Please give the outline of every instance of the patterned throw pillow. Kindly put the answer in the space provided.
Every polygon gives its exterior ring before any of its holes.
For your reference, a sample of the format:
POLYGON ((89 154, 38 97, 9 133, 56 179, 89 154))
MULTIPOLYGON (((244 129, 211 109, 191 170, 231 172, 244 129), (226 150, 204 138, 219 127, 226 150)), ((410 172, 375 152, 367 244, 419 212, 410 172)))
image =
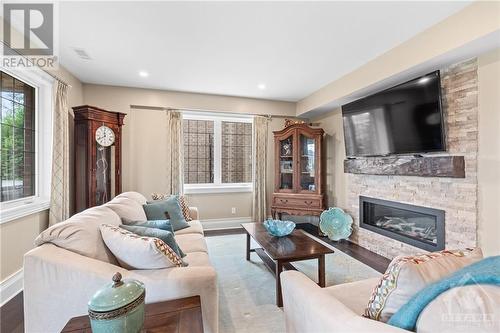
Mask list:
POLYGON ((146 237, 140 236, 119 227, 103 223, 100 227, 101 234, 104 241, 109 250, 114 254, 121 266, 127 269, 159 269, 173 267, 179 267, 186 266, 180 256, 170 247, 166 243, 159 239, 154 237, 146 237))
MULTIPOLYGON (((182 195, 179 195, 179 203, 181 207, 182 213, 184 217, 187 222, 192 221, 192 219, 190 215, 190 212, 186 197, 182 195)), ((162 200, 167 199, 172 195, 166 194, 156 193, 152 193, 152 196, 151 194, 153 200, 162 200)))
POLYGON ((482 259, 482 251, 478 248, 449 251, 448 250, 412 256, 399 256, 394 258, 379 282, 373 291, 364 315, 366 317, 384 322, 386 322, 421 289, 463 267, 482 259))

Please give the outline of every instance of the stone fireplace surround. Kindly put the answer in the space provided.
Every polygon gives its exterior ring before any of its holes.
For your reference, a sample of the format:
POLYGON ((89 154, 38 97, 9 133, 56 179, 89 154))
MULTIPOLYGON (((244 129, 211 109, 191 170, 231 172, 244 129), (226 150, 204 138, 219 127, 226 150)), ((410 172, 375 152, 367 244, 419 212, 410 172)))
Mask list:
POLYGON ((446 134, 447 152, 440 155, 457 155, 464 156, 465 162, 465 178, 446 178, 407 176, 396 176, 353 174, 347 174, 347 212, 351 214, 355 222, 353 234, 349 239, 361 246, 390 259, 398 255, 409 255, 426 251, 359 227, 359 195, 445 210, 445 249, 451 249, 477 246, 477 198, 478 194, 477 171, 478 136, 478 92, 477 59, 473 58, 441 70, 442 98, 446 134))

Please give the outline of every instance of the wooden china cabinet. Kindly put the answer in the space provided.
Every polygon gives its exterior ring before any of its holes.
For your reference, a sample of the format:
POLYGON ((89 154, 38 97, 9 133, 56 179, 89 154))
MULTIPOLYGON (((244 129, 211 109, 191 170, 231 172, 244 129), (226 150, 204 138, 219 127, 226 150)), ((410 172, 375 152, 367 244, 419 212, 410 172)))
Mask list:
POLYGON ((274 218, 281 218, 282 214, 296 215, 319 216, 325 208, 325 199, 322 175, 322 143, 324 131, 320 128, 312 128, 303 123, 293 123, 281 130, 274 132, 275 148, 275 187, 272 199, 271 211, 274 218))
POLYGON ((125 113, 113 112, 91 106, 85 105, 83 106, 73 107, 75 126, 74 130, 75 178, 74 184, 75 198, 75 208, 76 212, 105 203, 121 192, 121 148, 122 144, 121 131, 125 113))

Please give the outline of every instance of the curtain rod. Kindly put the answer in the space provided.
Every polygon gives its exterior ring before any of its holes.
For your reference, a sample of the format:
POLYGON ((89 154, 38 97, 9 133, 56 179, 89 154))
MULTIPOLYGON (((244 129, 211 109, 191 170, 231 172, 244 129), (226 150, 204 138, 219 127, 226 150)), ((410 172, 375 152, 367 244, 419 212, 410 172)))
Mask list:
MULTIPOLYGON (((39 67, 35 67, 38 68, 56 80, 60 82, 61 82, 69 87, 72 87, 72 85, 67 82, 56 75, 51 73, 49 71, 39 67)), ((6 44, 6 42, 2 40, 3 41, 1 41, 4 46, 4 49, 6 46, 10 50, 14 52, 19 56, 23 57, 23 58, 27 59, 27 57, 16 50, 13 50, 10 46, 6 44)))
MULTIPOLYGON (((135 105, 129 105, 133 109, 145 109, 162 111, 166 111, 175 110, 182 111, 205 112, 216 113, 230 115, 241 115, 241 113, 237 113, 228 111, 212 110, 203 109, 189 108, 185 108, 163 107, 151 106, 135 105)), ((295 116, 289 115, 282 115, 260 114, 251 114, 249 115, 266 117, 270 119, 273 118, 300 118, 295 116)))

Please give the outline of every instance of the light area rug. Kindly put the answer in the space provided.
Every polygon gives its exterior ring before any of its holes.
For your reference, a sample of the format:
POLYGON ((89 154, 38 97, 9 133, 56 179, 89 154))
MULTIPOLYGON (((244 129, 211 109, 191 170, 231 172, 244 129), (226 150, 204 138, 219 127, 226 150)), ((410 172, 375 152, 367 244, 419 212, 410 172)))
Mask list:
MULTIPOLYGON (((246 261, 245 256, 246 237, 244 234, 213 236, 206 238, 211 260, 218 274, 219 292, 219 333, 278 333, 285 332, 285 327, 283 311, 275 305, 275 281, 274 276, 255 253, 251 253, 251 261, 246 261)), ((326 282, 328 286, 380 276, 377 271, 339 251, 335 249, 335 253, 326 256, 326 282)), ((293 263, 296 268, 317 282, 317 260, 309 260, 293 263)))

